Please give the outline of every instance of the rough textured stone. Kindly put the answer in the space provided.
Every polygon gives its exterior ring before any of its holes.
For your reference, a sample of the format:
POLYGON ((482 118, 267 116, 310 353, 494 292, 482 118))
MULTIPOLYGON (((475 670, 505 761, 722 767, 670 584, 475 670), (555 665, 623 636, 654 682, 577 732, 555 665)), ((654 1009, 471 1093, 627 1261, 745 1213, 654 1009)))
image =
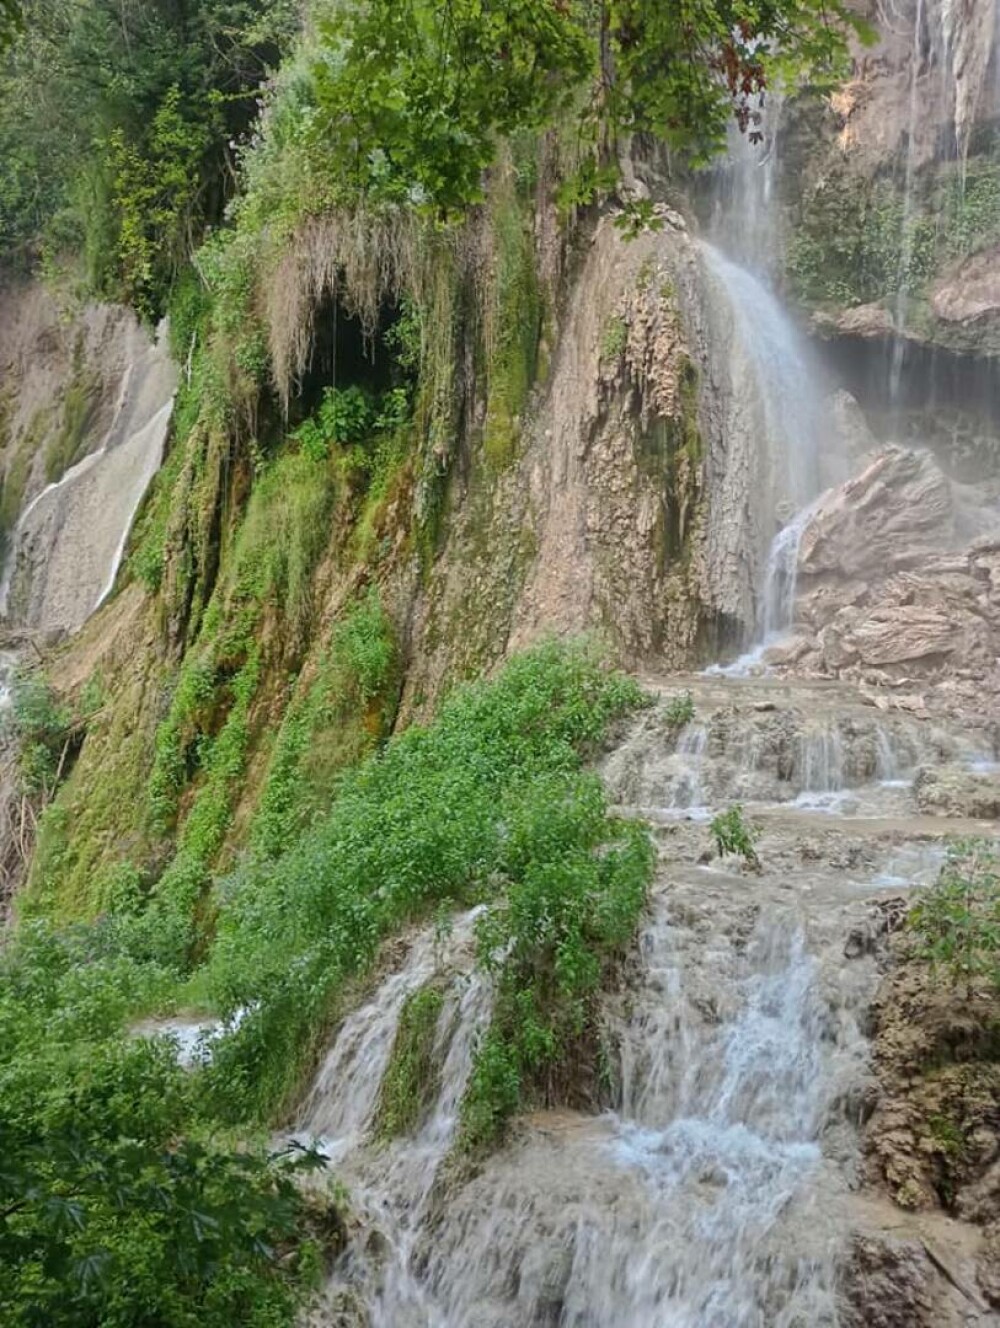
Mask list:
POLYGON ((968 817, 978 819, 989 819, 1000 817, 1000 776, 987 773, 978 773, 951 766, 937 766, 921 770, 915 782, 915 792, 920 810, 933 814, 968 817))
POLYGON ((807 576, 831 571, 842 577, 884 576, 887 570, 910 566, 928 552, 940 550, 947 542, 953 530, 953 504, 951 487, 929 453, 920 453, 889 445, 856 476, 823 498, 803 533, 800 551, 800 568, 807 576))
POLYGON ((931 1289, 932 1272, 923 1249, 916 1241, 872 1235, 859 1235, 854 1240, 844 1276, 843 1328, 934 1328, 934 1302, 931 1289))
POLYGON ((931 307, 938 318, 947 323, 964 323, 1000 315, 1000 246, 996 246, 966 260, 938 283, 931 297, 931 307))

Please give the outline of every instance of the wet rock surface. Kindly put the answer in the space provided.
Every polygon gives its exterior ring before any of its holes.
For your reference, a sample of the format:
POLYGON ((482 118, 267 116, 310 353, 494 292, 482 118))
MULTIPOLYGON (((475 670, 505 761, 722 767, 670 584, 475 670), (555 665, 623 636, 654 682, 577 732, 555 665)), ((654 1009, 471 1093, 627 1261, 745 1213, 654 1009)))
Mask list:
POLYGON ((1000 537, 997 512, 983 496, 947 478, 931 454, 890 445, 871 457, 853 479, 825 494, 813 506, 804 525, 799 546, 793 629, 764 653, 766 663, 787 674, 828 676, 892 688, 882 699, 886 707, 926 711, 929 705, 993 724, 1000 716, 1000 537), (916 683, 922 694, 904 700, 916 683))
POLYGON ((986 1092, 967 1076, 982 1069, 980 1035, 937 1003, 925 971, 901 961, 905 919, 918 887, 936 879, 950 832, 973 834, 985 824, 921 807, 914 785, 918 772, 950 759, 955 769, 981 756, 978 735, 912 712, 889 711, 844 684, 702 676, 673 679, 601 763, 608 794, 622 813, 650 820, 661 860, 638 943, 605 1001, 605 1113, 551 1110, 526 1117, 496 1154, 471 1160, 449 1155, 455 1109, 486 1008, 470 983, 469 921, 463 922, 446 975, 450 1014, 441 1025, 441 1099, 415 1135, 379 1149, 368 1136, 401 1002, 440 964, 429 935, 415 938, 400 966, 342 1027, 302 1112, 302 1130, 321 1133, 352 1193, 356 1213, 347 1252, 337 1262, 319 1323, 391 1328, 513 1328, 656 1328, 673 1323, 710 1328, 846 1328, 997 1328, 990 1305, 998 1166, 986 1092), (758 866, 716 852, 707 817, 739 797, 757 834, 758 866), (960 1164, 935 1122, 962 1100, 969 1143, 960 1164), (926 1074, 945 1055, 964 1078, 926 1074))

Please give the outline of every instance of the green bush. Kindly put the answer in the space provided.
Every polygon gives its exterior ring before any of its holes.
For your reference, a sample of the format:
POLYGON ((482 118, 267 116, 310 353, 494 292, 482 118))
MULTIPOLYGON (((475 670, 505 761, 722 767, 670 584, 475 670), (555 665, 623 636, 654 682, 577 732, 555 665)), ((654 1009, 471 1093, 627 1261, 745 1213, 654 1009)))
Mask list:
POLYGON ((710 823, 710 829, 719 857, 731 855, 740 857, 751 867, 759 867, 759 860, 756 850, 756 843, 760 835, 760 828, 746 819, 742 807, 736 803, 726 811, 718 813, 710 823))
MULTIPOLYGON (((609 721, 642 701, 638 687, 619 675, 604 672, 585 651, 550 645, 514 659, 495 681, 462 687, 446 702, 431 728, 412 727, 346 777, 331 812, 277 861, 244 867, 221 891, 217 938, 207 978, 223 1009, 252 1011, 220 1049, 210 1073, 221 1111, 266 1117, 294 1092, 326 1031, 345 979, 370 965, 381 939, 408 921, 433 914, 442 902, 458 907, 484 895, 497 901, 482 936, 482 954, 512 998, 522 983, 554 1059, 566 1049, 565 1035, 580 1027, 606 951, 623 943, 634 925, 653 858, 641 828, 620 826, 607 818, 599 782, 580 770, 582 754, 600 739, 609 721), (509 974, 495 947, 510 936, 509 974)), ((503 1015, 496 1031, 528 1073, 543 1059, 503 1015)))
POLYGON ((18 771, 23 792, 30 796, 50 797, 64 769, 73 718, 70 710, 59 701, 41 670, 28 668, 19 670, 13 677, 8 721, 18 745, 18 771))
POLYGON ((666 722, 670 727, 680 729, 692 722, 695 716, 695 710, 694 701, 691 693, 688 691, 674 696, 664 705, 663 715, 666 722))
POLYGON ((936 883, 924 892, 909 916, 908 924, 918 941, 922 955, 952 983, 962 987, 968 999, 984 984, 1000 991, 1000 853, 995 841, 977 840, 954 845, 936 883))
POLYGON ((0 1320, 11 1328, 119 1328, 148 1322, 171 1328, 221 1328, 236 1323, 262 1328, 290 1324, 316 1264, 311 1246, 304 1238, 304 1208, 294 1173, 315 1158, 272 1157, 256 1146, 235 1148, 210 1137, 197 1113, 192 1077, 178 1067, 173 1049, 161 1041, 126 1037, 120 1029, 129 1009, 155 998, 163 986, 155 973, 102 956, 99 933, 61 938, 39 925, 23 927, 0 957, 0 1320))

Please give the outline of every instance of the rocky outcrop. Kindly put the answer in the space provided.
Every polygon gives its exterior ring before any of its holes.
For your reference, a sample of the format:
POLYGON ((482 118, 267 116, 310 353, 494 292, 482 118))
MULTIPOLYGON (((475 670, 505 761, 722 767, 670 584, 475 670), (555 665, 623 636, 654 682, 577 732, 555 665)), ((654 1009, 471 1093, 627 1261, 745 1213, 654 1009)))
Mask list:
POLYGON ((803 531, 800 545, 796 634, 767 656, 776 667, 897 685, 918 679, 971 695, 978 688, 979 705, 993 704, 1000 682, 996 667, 1000 649, 1000 535, 981 534, 966 544, 967 535, 997 521, 986 503, 946 477, 930 454, 889 445, 868 462, 858 476, 820 498, 803 531))
POLYGON ((921 770, 915 782, 914 790, 920 809, 929 814, 964 817, 982 820, 1000 819, 1000 776, 992 771, 972 771, 957 766, 943 765, 921 770))
POLYGON ((920 564, 927 556, 948 546, 954 540, 955 520, 951 485, 930 456, 893 446, 885 448, 860 474, 820 500, 802 534, 798 567, 806 578, 833 573, 839 577, 869 579, 920 564))
POLYGON ((977 1287, 959 1284, 967 1299, 985 1311, 987 1304, 1000 1308, 994 1259, 1000 1211, 1000 999, 981 987, 970 994, 929 969, 919 956, 907 932, 896 937, 893 962, 874 1005, 874 1061, 880 1087, 879 1101, 866 1130, 867 1167, 870 1183, 885 1187, 895 1202, 907 1211, 943 1210, 965 1223, 984 1228, 976 1270, 977 1287))
POLYGON ((1000 315, 1000 247, 994 246, 985 251, 972 256, 938 282, 931 296, 931 307, 936 317, 947 323, 967 324, 977 320, 994 318, 1000 315))
MULTIPOLYGON (((662 208, 662 228, 626 241, 609 216, 599 225, 568 298, 551 372, 526 415, 517 454, 499 466, 483 455, 473 430, 450 484, 440 549, 410 615, 413 664, 403 705, 437 694, 446 675, 482 669, 545 634, 598 632, 630 666, 678 669, 709 661, 753 628, 756 592, 771 536, 789 501, 790 443, 799 439, 794 411, 779 429, 770 414, 776 385, 763 383, 753 341, 763 335, 751 307, 742 320, 733 295, 676 214, 662 208)), ((769 299, 773 324, 784 317, 772 296, 745 273, 748 301, 769 299)), ((808 374, 803 360, 793 369, 801 379, 808 374)), ((793 334, 786 319, 774 334, 793 334)))

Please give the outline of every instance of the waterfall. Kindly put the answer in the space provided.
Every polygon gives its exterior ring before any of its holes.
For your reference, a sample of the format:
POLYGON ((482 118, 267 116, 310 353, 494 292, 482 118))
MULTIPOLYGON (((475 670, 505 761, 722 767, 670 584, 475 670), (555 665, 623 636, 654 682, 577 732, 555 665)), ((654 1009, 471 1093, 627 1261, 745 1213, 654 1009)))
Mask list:
MULTIPOLYGON (((514 1143, 434 1199, 425 1179, 413 1185, 409 1149, 366 1165, 361 1191, 363 1209, 384 1222, 387 1209, 372 1198, 372 1173, 392 1177, 408 1197, 388 1201, 406 1215, 404 1236, 392 1222, 381 1275, 357 1248, 339 1269, 339 1278, 356 1279, 373 1328, 465 1328, 558 1325, 562 1328, 744 1328, 836 1325, 837 1268, 847 1235, 838 1202, 846 1187, 825 1169, 819 1141, 844 1079, 865 1043, 850 1010, 832 1033, 818 968, 794 911, 765 907, 745 944, 730 946, 702 914, 707 887, 678 908, 675 891, 657 892, 641 940, 641 967, 631 987, 628 1010, 608 1028, 619 1049, 620 1107, 599 1118, 550 1117, 525 1124, 514 1143)), ((716 918, 730 906, 718 895, 707 906, 716 918)))
POLYGON ((816 496, 820 487, 821 463, 826 437, 822 372, 785 309, 768 287, 748 270, 731 261, 710 244, 703 244, 702 251, 708 278, 722 291, 732 323, 731 352, 734 358, 734 394, 742 395, 752 405, 748 423, 759 430, 757 453, 761 469, 761 481, 769 472, 776 484, 776 495, 796 511, 816 496))
POLYGON ((20 626, 76 631, 112 592, 136 513, 160 465, 171 419, 177 372, 168 354, 166 322, 160 326, 155 343, 137 326, 126 339, 124 360, 111 422, 99 444, 56 481, 44 487, 20 513, 0 582, 0 615, 20 626))
MULTIPOLYGON (((751 499, 752 535, 756 542, 755 613, 754 648, 727 669, 740 674, 757 666, 765 647, 786 632, 793 623, 799 545, 815 500, 827 486, 843 478, 843 450, 826 406, 826 384, 821 367, 780 301, 762 281, 706 243, 701 248, 708 282, 727 314, 718 318, 717 334, 727 353, 728 400, 727 437, 732 467, 739 466, 751 499)), ((725 475, 718 482, 723 501, 736 502, 735 480, 729 493, 725 475)))

